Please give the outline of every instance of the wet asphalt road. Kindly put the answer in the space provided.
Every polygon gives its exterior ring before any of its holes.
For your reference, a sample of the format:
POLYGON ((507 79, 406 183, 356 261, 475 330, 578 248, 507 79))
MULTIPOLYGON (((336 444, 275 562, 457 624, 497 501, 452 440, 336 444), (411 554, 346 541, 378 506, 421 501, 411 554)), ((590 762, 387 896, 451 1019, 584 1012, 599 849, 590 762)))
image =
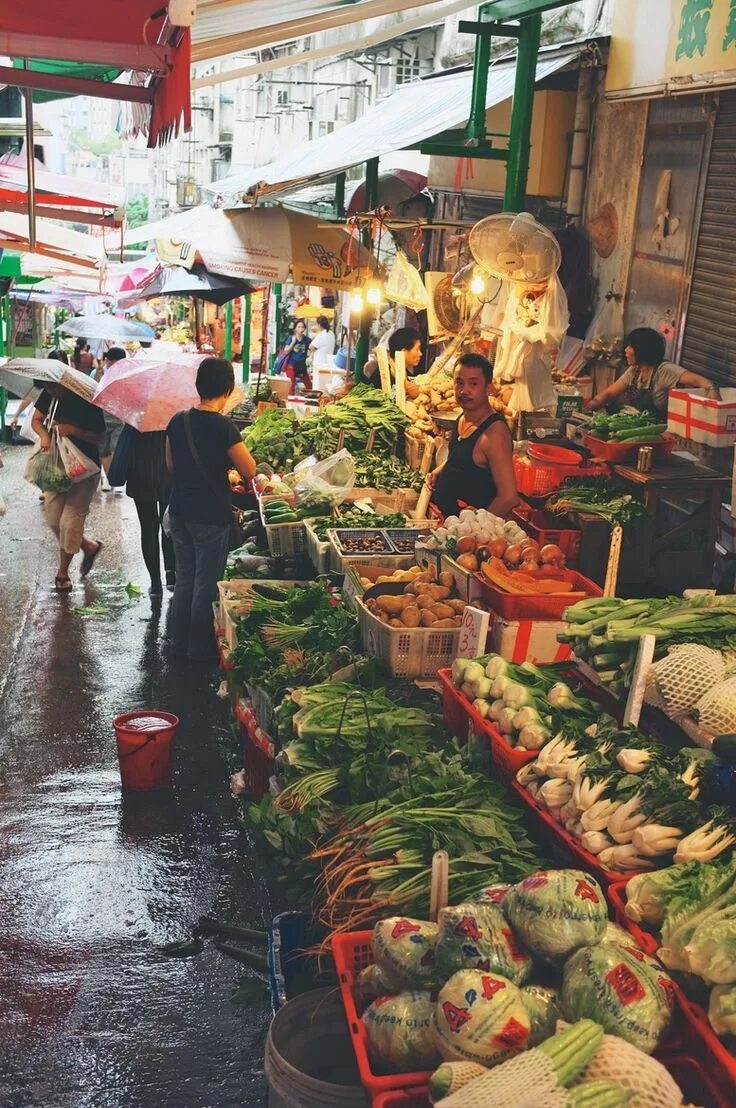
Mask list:
POLYGON ((132 500, 97 494, 86 532, 107 544, 88 582, 65 598, 52 592, 56 544, 44 524, 36 490, 21 479, 28 448, 3 448, 0 488, 10 507, 0 526, 0 1108, 223 1108, 264 1105, 261 1038, 270 1010, 262 990, 256 986, 244 1007, 231 1002, 230 995, 249 970, 209 946, 202 955, 184 960, 163 958, 158 946, 185 937, 200 914, 263 929, 270 915, 258 858, 236 819, 222 743, 230 739, 225 706, 216 698, 217 672, 165 660, 166 599, 158 612, 146 595, 147 578, 139 552, 137 520, 132 500), (168 709, 180 717, 174 790, 122 796, 111 722, 118 713, 142 707, 168 709), (131 602, 123 589, 128 580, 144 587, 144 597, 131 602), (106 614, 88 618, 74 612, 79 606, 104 606, 106 614))

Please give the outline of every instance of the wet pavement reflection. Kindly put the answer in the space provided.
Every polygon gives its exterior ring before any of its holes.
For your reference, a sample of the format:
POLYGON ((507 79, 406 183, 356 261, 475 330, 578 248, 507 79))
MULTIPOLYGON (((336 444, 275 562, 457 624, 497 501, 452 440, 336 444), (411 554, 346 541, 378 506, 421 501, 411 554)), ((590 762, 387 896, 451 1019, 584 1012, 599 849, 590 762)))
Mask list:
POLYGON ((61 597, 51 589, 55 567, 53 538, 44 526, 36 491, 21 479, 26 449, 5 449, 0 488, 10 507, 0 529, 0 1108, 195 1108, 263 1105, 262 1036, 268 1015, 267 997, 243 1008, 232 1004, 229 996, 249 970, 208 946, 200 956, 184 960, 164 958, 159 946, 186 937, 201 914, 263 930, 270 916, 259 858, 236 820, 223 749, 231 742, 225 706, 216 698, 217 672, 165 659, 167 600, 152 608, 139 549, 133 501, 97 494, 87 532, 106 543, 90 582, 61 597), (141 707, 165 709, 180 716, 174 788, 154 793, 121 793, 112 723, 116 714, 141 707), (143 587, 144 596, 131 601, 124 588, 129 581, 143 587), (84 616, 78 608, 105 608, 103 614, 84 616))

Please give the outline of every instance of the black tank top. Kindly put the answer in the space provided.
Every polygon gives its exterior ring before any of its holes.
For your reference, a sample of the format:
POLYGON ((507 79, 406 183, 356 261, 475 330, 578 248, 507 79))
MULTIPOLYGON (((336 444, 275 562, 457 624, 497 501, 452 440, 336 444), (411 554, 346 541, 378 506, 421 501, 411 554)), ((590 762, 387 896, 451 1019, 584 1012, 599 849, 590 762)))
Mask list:
POLYGON ((506 426, 504 416, 497 412, 487 417, 468 438, 460 438, 457 424, 453 431, 449 447, 448 459, 437 480, 431 502, 446 516, 457 515, 459 508, 458 499, 474 508, 488 508, 498 493, 490 469, 478 466, 473 460, 474 446, 489 426, 500 421, 506 426))

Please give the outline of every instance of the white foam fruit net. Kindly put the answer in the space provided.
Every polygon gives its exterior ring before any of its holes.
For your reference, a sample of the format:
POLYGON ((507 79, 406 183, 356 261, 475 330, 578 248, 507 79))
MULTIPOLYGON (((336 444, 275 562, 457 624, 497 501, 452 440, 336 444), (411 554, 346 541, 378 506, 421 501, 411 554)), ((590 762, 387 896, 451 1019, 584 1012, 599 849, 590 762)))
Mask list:
POLYGON ((602 1043, 591 1062, 575 1084, 596 1080, 608 1080, 615 1081, 632 1094, 626 1108, 683 1108, 684 1102, 680 1088, 661 1063, 647 1055, 631 1044, 616 1036, 604 1035, 602 1043))
POLYGON ((645 688, 645 700, 650 704, 663 709, 668 715, 675 716, 689 710, 716 685, 723 680, 726 672, 726 663, 720 651, 694 643, 671 647, 669 653, 651 666, 647 676, 645 688))
POLYGON ((553 1063, 543 1052, 532 1050, 506 1062, 466 1085, 450 1096, 439 1101, 438 1108, 506 1108, 560 1108, 567 1108, 567 1091, 560 1085, 553 1063))
POLYGON ((698 726, 716 735, 723 735, 736 733, 736 673, 716 684, 698 700, 695 706, 698 726))

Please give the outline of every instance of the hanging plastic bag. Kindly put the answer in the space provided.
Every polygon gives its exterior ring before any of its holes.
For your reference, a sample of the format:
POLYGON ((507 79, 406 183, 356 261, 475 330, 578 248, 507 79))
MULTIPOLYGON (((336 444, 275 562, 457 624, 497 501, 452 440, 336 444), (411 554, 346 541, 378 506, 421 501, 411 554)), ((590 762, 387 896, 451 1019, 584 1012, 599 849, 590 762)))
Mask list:
POLYGON ((3 497, 0 494, 0 519, 6 515, 7 511, 7 504, 3 497))
POLYGON ((49 450, 44 452, 38 447, 29 455, 24 474, 25 479, 44 492, 55 493, 67 491, 71 486, 71 482, 60 459, 56 437, 54 436, 49 450))
POLYGON ((64 436, 58 436, 58 444, 60 460, 71 483, 76 483, 99 474, 101 468, 86 455, 68 438, 64 436))
POLYGON ((397 251, 396 257, 390 271, 384 287, 384 294, 387 299, 416 311, 426 309, 429 303, 429 296, 423 282, 421 274, 408 260, 403 252, 397 251))
POLYGON ((355 485, 355 464, 352 456, 347 449, 342 449, 325 460, 318 462, 309 469, 303 471, 295 488, 296 503, 301 508, 312 507, 316 509, 326 505, 337 506, 344 500, 345 496, 355 485))

